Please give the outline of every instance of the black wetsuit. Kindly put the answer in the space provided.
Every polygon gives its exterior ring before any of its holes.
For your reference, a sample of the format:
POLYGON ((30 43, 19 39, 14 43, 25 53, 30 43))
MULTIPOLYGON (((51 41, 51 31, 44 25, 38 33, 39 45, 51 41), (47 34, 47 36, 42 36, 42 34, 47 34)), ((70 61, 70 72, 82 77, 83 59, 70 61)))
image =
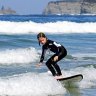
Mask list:
POLYGON ((57 62, 63 58, 67 55, 67 52, 65 48, 63 48, 65 47, 51 40, 47 40, 46 45, 45 43, 42 47, 42 54, 40 60, 41 64, 43 62, 45 53, 47 49, 48 50, 49 49, 51 51, 55 53, 51 58, 50 57, 46 63, 47 66, 50 71, 52 72, 53 76, 57 76, 62 75, 61 71, 57 63, 57 62), (58 56, 58 60, 56 61, 54 61, 54 57, 57 56, 58 56))

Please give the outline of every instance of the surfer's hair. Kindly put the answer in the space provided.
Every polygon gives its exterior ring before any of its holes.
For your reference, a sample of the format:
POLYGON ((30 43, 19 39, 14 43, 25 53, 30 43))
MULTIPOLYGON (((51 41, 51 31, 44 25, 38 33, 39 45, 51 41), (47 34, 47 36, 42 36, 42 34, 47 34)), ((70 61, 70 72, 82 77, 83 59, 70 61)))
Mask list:
POLYGON ((42 37, 47 38, 45 34, 42 32, 41 32, 37 34, 37 38, 40 46, 39 38, 42 37))

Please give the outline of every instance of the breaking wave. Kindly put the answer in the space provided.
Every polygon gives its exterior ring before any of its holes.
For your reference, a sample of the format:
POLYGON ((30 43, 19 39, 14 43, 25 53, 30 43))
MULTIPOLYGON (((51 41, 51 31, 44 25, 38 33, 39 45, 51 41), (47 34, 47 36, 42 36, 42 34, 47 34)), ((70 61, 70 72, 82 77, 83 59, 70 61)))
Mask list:
POLYGON ((79 23, 73 22, 63 21, 51 22, 47 23, 49 22, 45 23, 38 23, 30 21, 22 22, 16 22, 4 21, 0 21, 0 33, 3 34, 24 34, 33 33, 44 32, 54 34, 52 33, 56 34, 71 33, 96 33, 96 23, 94 22, 89 22, 79 23))
MULTIPOLYGON (((63 95, 59 95, 62 94, 64 95, 66 92, 65 86, 64 88, 61 84, 61 83, 56 81, 50 73, 51 72, 38 73, 34 73, 34 72, 32 73, 26 73, 20 74, 4 77, 0 77, 0 95, 6 95, 13 96, 11 95, 18 96, 16 95, 21 96, 45 96, 52 95, 61 96, 63 95)), ((96 75, 96 69, 92 65, 88 67, 78 67, 73 69, 67 70, 62 70, 62 72, 64 76, 65 77, 66 77, 78 74, 82 74, 83 76, 83 80, 80 82, 78 82, 78 87, 83 89, 92 87, 96 87, 96 78, 95 73, 96 75)))
POLYGON ((37 50, 35 48, 31 47, 29 48, 23 48, 13 49, 9 49, 1 51, 0 52, 0 64, 4 65, 8 64, 7 65, 14 63, 13 64, 15 63, 16 64, 21 64, 30 63, 35 61, 38 60, 39 56, 37 50))

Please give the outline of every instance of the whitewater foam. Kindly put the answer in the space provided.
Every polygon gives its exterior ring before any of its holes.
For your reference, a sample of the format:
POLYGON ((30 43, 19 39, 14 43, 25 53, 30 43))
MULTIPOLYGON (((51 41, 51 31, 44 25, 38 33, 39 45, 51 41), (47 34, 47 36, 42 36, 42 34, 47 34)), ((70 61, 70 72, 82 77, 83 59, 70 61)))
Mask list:
POLYGON ((96 54, 94 53, 74 53, 76 54, 72 54, 73 59, 74 58, 78 58, 78 60, 82 60, 89 59, 93 60, 96 59, 96 54))
POLYGON ((96 68, 93 67, 95 66, 90 65, 92 66, 84 67, 79 67, 65 71, 63 70, 62 72, 64 75, 66 77, 78 74, 82 74, 83 76, 83 80, 79 83, 79 87, 85 89, 83 88, 87 88, 96 87, 96 75, 95 77, 96 72, 96 68))
POLYGON ((38 60, 39 56, 38 53, 36 49, 32 47, 28 48, 23 48, 13 49, 9 49, 1 51, 0 52, 0 64, 4 65, 8 64, 6 65, 15 64, 22 64, 29 63, 33 62, 37 60, 38 62, 39 58, 38 60))
MULTIPOLYGON (((11 49, 7 49, 2 51, 1 49, 0 54, 0 65, 5 65, 18 64, 16 65, 23 64, 28 64, 34 62, 39 62, 41 51, 42 50, 37 50, 33 47, 28 47, 30 48, 23 48, 11 49)), ((79 60, 95 60, 96 58, 96 54, 94 53, 74 53, 76 54, 68 55, 65 60, 70 60, 74 59, 79 60)), ((48 51, 47 56, 49 53, 48 51)))
POLYGON ((0 79, 0 95, 9 95, 14 96, 12 95, 17 96, 45 96, 52 95, 63 94, 67 91, 61 86, 61 84, 55 80, 52 76, 49 76, 45 73, 38 74, 34 73, 26 73, 28 74, 23 74, 15 76, 3 78, 0 79))
MULTIPOLYGON (((64 94, 62 95, 66 94, 66 89, 65 87, 61 85, 61 83, 55 80, 50 72, 48 71, 49 72, 41 73, 27 73, 14 75, 6 77, 0 77, 0 95, 22 96, 46 96, 51 95, 64 94)), ((66 77, 78 74, 82 74, 83 76, 83 80, 80 82, 78 82, 78 87, 82 89, 94 87, 96 87, 96 78, 95 73, 96 75, 96 68, 95 70, 94 66, 90 66, 88 67, 78 67, 73 69, 67 70, 62 70, 63 76, 66 77)))
POLYGON ((71 33, 96 33, 96 23, 92 22, 78 23, 74 22, 62 21, 55 22, 41 23, 31 22, 33 21, 25 22, 16 22, 4 21, 0 21, 0 33, 3 34, 23 34, 34 33, 43 32, 53 34, 53 33, 56 34, 71 33))
MULTIPOLYGON (((81 74, 83 75, 83 77, 82 81, 81 81, 77 83, 79 88, 83 89, 88 88, 95 87, 96 89, 96 75, 95 77, 96 71, 96 67, 95 69, 93 65, 91 65, 87 67, 78 67, 67 70, 62 70, 63 77, 69 77, 74 75, 81 74)), ((48 71, 48 74, 51 75, 51 73, 52 72, 48 71)))

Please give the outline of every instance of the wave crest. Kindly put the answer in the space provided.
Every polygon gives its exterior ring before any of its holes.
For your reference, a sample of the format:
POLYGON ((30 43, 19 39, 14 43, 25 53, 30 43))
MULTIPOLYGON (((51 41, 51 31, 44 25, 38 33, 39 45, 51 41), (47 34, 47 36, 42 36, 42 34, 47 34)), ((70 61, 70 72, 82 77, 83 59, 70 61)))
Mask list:
POLYGON ((13 63, 17 64, 21 64, 30 63, 35 61, 38 60, 39 56, 37 50, 35 48, 31 47, 29 48, 24 48, 12 49, 10 50, 8 49, 4 51, 0 51, 0 64, 6 65, 4 64, 15 64, 13 63))
POLYGON ((28 22, 16 22, 4 21, 0 21, 0 33, 2 34, 6 34, 4 33, 9 34, 24 34, 33 33, 44 32, 49 33, 53 34, 52 33, 56 34, 71 33, 96 33, 96 23, 94 22, 77 23, 76 22, 60 21, 56 22, 42 23, 38 23, 30 21, 28 22))

